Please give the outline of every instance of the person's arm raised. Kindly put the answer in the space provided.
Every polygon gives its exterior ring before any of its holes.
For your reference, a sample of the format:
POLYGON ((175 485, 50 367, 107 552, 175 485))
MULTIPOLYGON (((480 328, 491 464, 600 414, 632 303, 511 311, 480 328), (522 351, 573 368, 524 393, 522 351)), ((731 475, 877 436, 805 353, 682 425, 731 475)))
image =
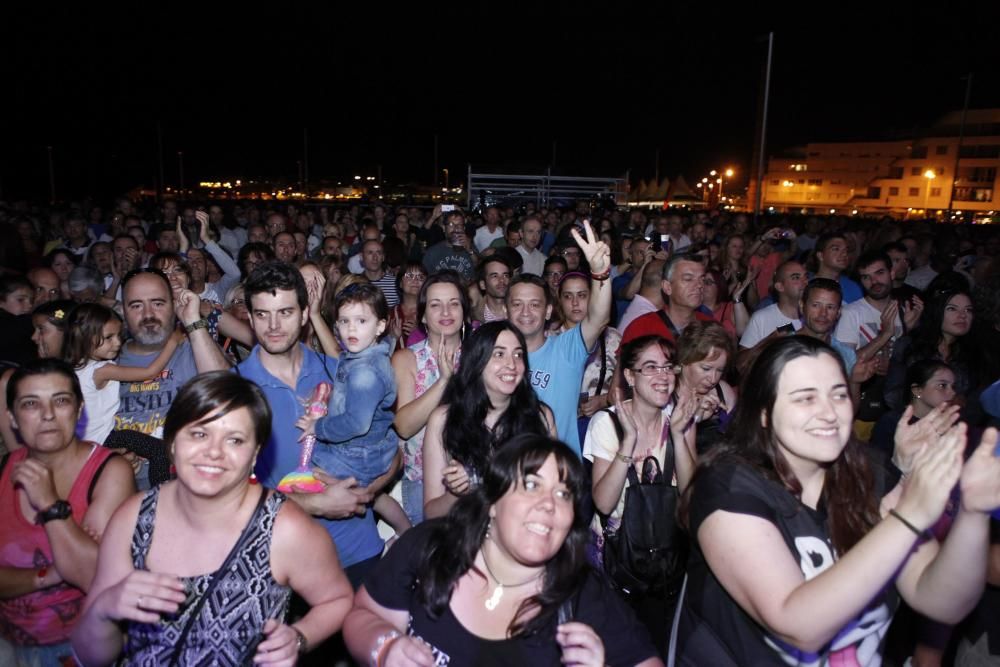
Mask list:
POLYGON ((610 250, 605 243, 597 239, 587 219, 583 223, 586 240, 582 237, 577 229, 572 229, 571 234, 586 258, 591 270, 591 291, 587 314, 580 325, 584 342, 587 350, 592 350, 610 319, 612 304, 612 291, 610 278, 610 250))
MULTIPOLYGON (((221 349, 212 338, 206 326, 202 326, 188 332, 188 337, 191 344, 197 371, 203 373, 218 370, 228 370, 230 366, 221 349)), ((201 301, 199 297, 189 290, 183 290, 175 301, 179 319, 186 328, 202 319, 200 311, 201 301)))
POLYGON ((109 380, 124 382, 141 382, 153 378, 162 372, 169 362, 178 346, 186 338, 182 332, 174 331, 168 338, 160 352, 148 367, 126 366, 113 363, 106 364, 94 371, 94 381, 97 389, 103 389, 109 380))
MULTIPOLYGON (((917 611, 937 621, 950 624, 958 623, 975 605, 982 594, 989 563, 989 512, 1000 506, 1000 460, 993 454, 997 441, 997 431, 992 428, 986 430, 978 447, 961 469, 961 504, 957 515, 940 549, 935 541, 928 541, 909 561, 899 577, 898 587, 906 602, 917 611)), ((966 438, 966 425, 960 422, 927 445, 939 448, 952 447, 953 440, 958 442, 957 450, 961 456, 966 438)))
POLYGON ((893 578, 912 553, 918 537, 904 521, 923 532, 940 516, 961 470, 961 449, 952 447, 923 447, 916 457, 913 472, 898 506, 899 518, 892 516, 882 520, 852 548, 826 570, 807 581, 777 527, 768 520, 755 516, 719 510, 710 514, 698 528, 697 540, 713 573, 736 603, 757 622, 777 637, 804 651, 817 652, 862 611, 893 578))
MULTIPOLYGON (((634 465, 632 460, 637 439, 637 427, 631 413, 631 404, 626 405, 622 400, 621 391, 617 388, 611 391, 614 398, 615 412, 622 427, 623 437, 614 443, 615 455, 611 460, 597 456, 593 457, 592 494, 595 507, 604 515, 610 514, 615 508, 623 492, 629 466, 634 465)), ((615 435, 611 415, 593 418, 589 424, 588 437, 595 441, 608 435, 615 435), (609 425, 611 433, 607 433, 609 425)))
POLYGON ((393 355, 392 361, 397 387, 397 408, 394 424, 398 435, 405 440, 412 437, 425 427, 432 411, 440 404, 446 386, 454 370, 454 355, 444 350, 443 344, 433 351, 439 371, 439 377, 420 397, 415 397, 416 367, 416 357, 410 349, 400 350, 393 355))

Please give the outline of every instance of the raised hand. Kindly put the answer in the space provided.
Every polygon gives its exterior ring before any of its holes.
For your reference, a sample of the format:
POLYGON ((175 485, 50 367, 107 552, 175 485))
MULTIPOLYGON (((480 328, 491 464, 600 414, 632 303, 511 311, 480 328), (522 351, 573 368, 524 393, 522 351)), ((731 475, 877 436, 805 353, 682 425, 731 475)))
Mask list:
POLYGON ((966 425, 958 422, 935 442, 924 442, 913 457, 913 467, 904 482, 902 495, 896 508, 901 515, 921 530, 927 529, 937 521, 943 512, 953 489, 963 472, 962 459, 966 441, 966 425))
POLYGON ((209 225, 209 215, 204 211, 199 210, 195 212, 195 216, 199 224, 199 237, 203 244, 207 244, 212 241, 209 225))
POLYGON ((997 428, 989 428, 984 433, 979 445, 963 467, 961 475, 961 500, 963 509, 976 512, 991 512, 1000 506, 1000 459, 995 454, 998 438, 997 428))
POLYGON ((633 456, 636 447, 638 428, 632 410, 632 403, 626 403, 623 397, 623 393, 620 387, 615 387, 612 391, 612 393, 616 414, 622 427, 623 435, 619 447, 619 452, 625 456, 633 456))
POLYGON ((593 273, 599 275, 605 273, 610 267, 610 250, 607 245, 596 237, 588 219, 583 219, 583 225, 586 238, 585 240, 576 228, 571 229, 571 234, 583 253, 593 273))
POLYGON ((907 331, 911 331, 918 325, 924 306, 922 299, 917 296, 913 296, 910 300, 904 302, 902 308, 903 312, 902 317, 904 325, 907 331))
POLYGON ((935 408, 923 418, 911 424, 913 410, 911 406, 907 406, 897 425, 894 437, 894 447, 893 462, 899 470, 905 474, 909 472, 913 465, 913 458, 923 444, 933 444, 958 421, 960 408, 956 405, 942 404, 935 408))

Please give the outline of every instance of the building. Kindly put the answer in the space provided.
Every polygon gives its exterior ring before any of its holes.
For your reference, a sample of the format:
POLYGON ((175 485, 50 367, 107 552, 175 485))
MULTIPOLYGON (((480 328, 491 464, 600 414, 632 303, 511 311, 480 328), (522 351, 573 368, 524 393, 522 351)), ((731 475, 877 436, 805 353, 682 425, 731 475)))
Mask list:
POLYGON ((1000 165, 1000 108, 968 111, 959 155, 961 112, 951 112, 912 139, 879 142, 813 143, 769 160, 763 183, 762 207, 782 211, 803 211, 807 213, 886 214, 898 217, 947 217, 950 207, 954 220, 990 217, 1000 205, 994 198, 999 185, 997 178, 1000 165))

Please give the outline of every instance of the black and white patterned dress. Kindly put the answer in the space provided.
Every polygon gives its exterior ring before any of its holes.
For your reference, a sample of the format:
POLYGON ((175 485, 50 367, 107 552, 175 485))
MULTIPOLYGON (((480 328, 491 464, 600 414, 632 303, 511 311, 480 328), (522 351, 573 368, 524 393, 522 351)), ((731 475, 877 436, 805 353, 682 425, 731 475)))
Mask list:
MULTIPOLYGON (((275 582, 270 567, 270 550, 275 518, 286 497, 278 492, 268 495, 267 489, 262 489, 261 497, 247 527, 239 539, 243 545, 224 572, 182 578, 189 596, 176 615, 163 617, 159 624, 130 623, 127 628, 126 647, 120 664, 152 667, 169 665, 226 667, 251 664, 257 646, 263 638, 262 629, 267 619, 284 619, 291 589, 275 582), (221 578, 200 608, 181 646, 183 631, 198 603, 208 589, 214 575, 221 578)), ((142 501, 131 545, 133 567, 146 570, 146 558, 153 536, 159 487, 154 487, 147 492, 142 501)))

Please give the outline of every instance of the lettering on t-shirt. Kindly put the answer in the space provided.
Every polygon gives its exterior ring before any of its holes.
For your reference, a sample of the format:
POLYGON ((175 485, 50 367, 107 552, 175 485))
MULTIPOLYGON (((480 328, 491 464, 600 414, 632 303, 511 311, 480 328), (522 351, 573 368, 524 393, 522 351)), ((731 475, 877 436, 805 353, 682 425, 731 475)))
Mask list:
POLYGON ((434 658, 434 663, 435 667, 447 667, 450 663, 450 656, 442 651, 437 647, 427 641, 413 630, 412 625, 412 614, 408 623, 407 634, 422 643, 430 649, 434 658))
POLYGON ((542 389, 546 389, 551 379, 551 374, 542 370, 536 370, 531 372, 531 385, 534 387, 538 387, 542 389))

